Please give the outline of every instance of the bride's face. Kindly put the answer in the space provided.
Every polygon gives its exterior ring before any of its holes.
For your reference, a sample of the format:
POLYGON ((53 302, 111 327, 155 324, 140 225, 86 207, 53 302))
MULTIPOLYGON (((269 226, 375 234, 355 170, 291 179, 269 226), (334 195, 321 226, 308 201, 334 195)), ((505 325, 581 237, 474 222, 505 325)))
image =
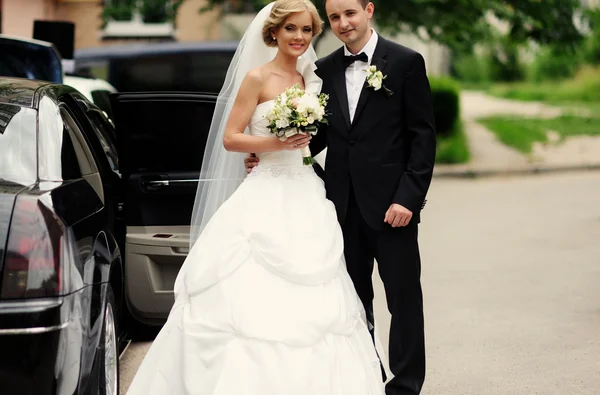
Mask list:
POLYGON ((298 57, 304 53, 310 44, 313 37, 312 18, 308 11, 304 11, 299 13, 295 13, 289 16, 277 30, 274 35, 276 39, 279 50, 290 56, 298 57))

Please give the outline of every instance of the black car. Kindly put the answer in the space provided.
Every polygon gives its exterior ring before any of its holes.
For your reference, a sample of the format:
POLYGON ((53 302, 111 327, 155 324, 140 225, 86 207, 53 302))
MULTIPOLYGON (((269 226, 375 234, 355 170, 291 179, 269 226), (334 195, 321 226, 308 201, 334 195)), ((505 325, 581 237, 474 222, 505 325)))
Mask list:
POLYGON ((73 88, 60 84, 20 79, 0 78, 0 350, 0 393, 7 395, 118 394, 119 327, 124 309, 123 284, 123 267, 118 229, 124 229, 118 214, 120 182, 119 163, 115 148, 114 130, 101 111, 73 88))
POLYGON ((107 80, 120 92, 193 92, 218 93, 222 87, 229 65, 239 42, 206 41, 208 42, 169 42, 116 45, 90 48, 75 49, 76 74, 107 80))
MULTIPOLYGON (((160 326, 166 318, 173 303, 173 286, 177 273, 187 255, 189 242, 189 225, 205 143, 216 100, 232 57, 238 44, 234 42, 212 43, 158 43, 82 49, 76 51, 76 65, 79 72, 108 77, 126 93, 113 95, 109 104, 111 117, 117 124, 116 139, 105 138, 102 145, 111 146, 105 152, 111 164, 118 163, 119 179, 110 185, 114 195, 120 198, 113 204, 106 204, 105 208, 115 220, 115 237, 121 248, 125 282, 124 299, 126 304, 123 328, 128 336, 152 335, 156 328, 149 330, 148 326, 160 326), (118 152, 114 147, 117 140, 118 152)), ((116 136, 112 125, 107 125, 105 135, 116 136)), ((27 54, 34 59, 40 58, 30 50, 27 54)), ((91 118, 99 116, 93 111, 86 115, 91 118)), ((40 46, 53 49, 51 44, 40 46)))

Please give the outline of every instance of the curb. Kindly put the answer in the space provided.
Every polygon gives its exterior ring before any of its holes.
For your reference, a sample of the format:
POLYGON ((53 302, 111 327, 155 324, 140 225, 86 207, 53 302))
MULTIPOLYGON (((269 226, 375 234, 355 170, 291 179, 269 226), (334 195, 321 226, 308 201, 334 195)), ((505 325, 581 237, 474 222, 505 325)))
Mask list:
MULTIPOLYGON (((489 177, 508 176, 533 175, 553 173, 560 173, 584 171, 600 171, 600 163, 596 164, 573 165, 551 166, 533 166, 525 168, 505 169, 472 169, 466 168, 446 169, 446 168, 436 171, 434 167, 433 178, 454 178, 469 179, 489 177)), ((453 165, 444 165, 448 167, 453 165)))

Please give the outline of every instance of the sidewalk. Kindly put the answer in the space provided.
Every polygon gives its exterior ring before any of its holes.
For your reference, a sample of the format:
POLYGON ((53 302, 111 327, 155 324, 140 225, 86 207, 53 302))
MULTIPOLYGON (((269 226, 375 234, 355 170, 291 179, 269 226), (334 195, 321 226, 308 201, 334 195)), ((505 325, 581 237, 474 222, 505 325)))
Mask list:
POLYGON ((548 118, 559 116, 562 112, 561 108, 549 106, 539 102, 526 102, 502 99, 489 96, 481 92, 463 91, 461 95, 461 114, 471 153, 470 163, 457 165, 436 165, 434 173, 435 177, 470 177, 498 175, 537 173, 555 171, 565 171, 589 169, 600 169, 600 137, 582 136, 571 137, 561 143, 535 144, 532 154, 526 155, 503 144, 496 139, 495 135, 475 121, 479 118, 495 115, 516 115, 529 117, 548 118))

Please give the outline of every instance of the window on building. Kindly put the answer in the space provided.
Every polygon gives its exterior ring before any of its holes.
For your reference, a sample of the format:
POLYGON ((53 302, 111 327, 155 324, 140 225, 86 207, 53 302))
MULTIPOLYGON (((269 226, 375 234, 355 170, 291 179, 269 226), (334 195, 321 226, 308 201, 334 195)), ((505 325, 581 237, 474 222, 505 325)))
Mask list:
POLYGON ((184 0, 105 0, 102 16, 104 24, 103 35, 104 39, 143 38, 173 38, 175 28, 174 24, 178 9, 184 0))

